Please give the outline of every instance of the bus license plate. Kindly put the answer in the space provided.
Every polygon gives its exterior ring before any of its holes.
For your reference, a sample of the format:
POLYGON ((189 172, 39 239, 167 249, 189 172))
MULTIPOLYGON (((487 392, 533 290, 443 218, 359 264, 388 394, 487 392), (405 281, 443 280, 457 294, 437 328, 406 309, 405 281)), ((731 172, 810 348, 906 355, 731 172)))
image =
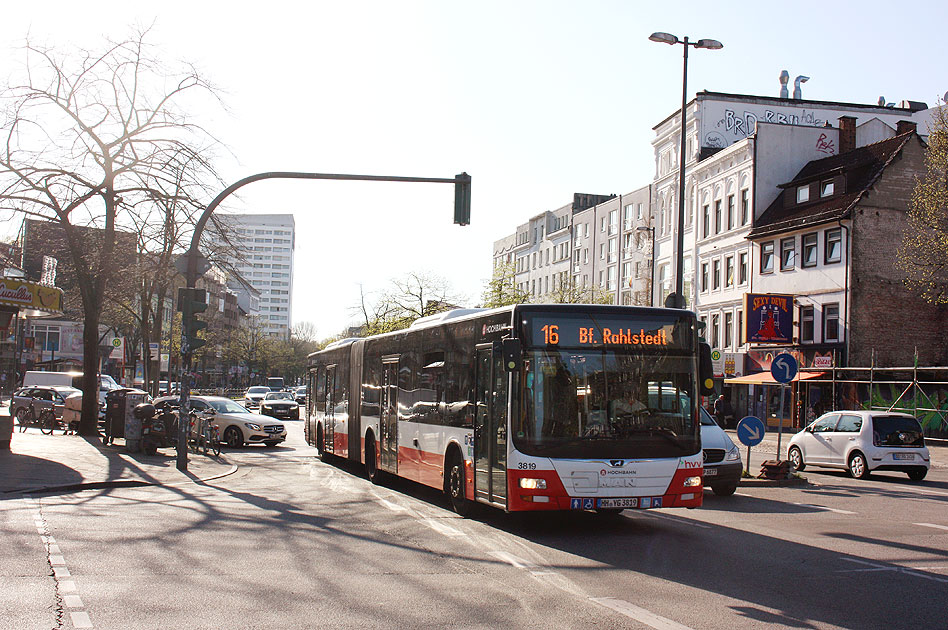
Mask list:
POLYGON ((910 461, 914 460, 914 454, 910 453, 897 453, 893 455, 895 460, 905 460, 910 461))
POLYGON ((639 504, 639 498, 605 498, 599 500, 598 508, 636 508, 639 504))

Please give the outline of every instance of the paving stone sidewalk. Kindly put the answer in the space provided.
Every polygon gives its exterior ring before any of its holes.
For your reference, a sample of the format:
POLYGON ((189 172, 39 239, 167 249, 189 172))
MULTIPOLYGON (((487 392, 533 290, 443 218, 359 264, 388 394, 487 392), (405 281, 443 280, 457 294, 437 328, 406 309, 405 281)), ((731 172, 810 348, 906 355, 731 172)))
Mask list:
POLYGON ((18 496, 26 492, 63 492, 128 485, 166 485, 215 479, 236 472, 236 467, 223 454, 219 457, 189 453, 187 473, 177 471, 175 451, 171 449, 161 449, 153 456, 127 451, 121 438, 112 446, 103 446, 99 438, 62 434, 59 430, 53 435, 45 435, 33 427, 22 433, 15 426, 9 450, 0 450, 0 498, 18 496))

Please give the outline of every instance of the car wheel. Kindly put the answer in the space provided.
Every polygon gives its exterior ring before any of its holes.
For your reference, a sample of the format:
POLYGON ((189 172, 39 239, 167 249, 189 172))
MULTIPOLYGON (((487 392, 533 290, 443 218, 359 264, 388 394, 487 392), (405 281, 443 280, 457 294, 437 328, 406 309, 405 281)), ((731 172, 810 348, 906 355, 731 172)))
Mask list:
POLYGON ((224 441, 228 447, 234 449, 242 447, 244 443, 243 436, 238 428, 231 426, 226 429, 224 433, 224 441))
POLYGON ((908 471, 907 473, 910 479, 914 481, 919 481, 923 480, 926 476, 928 471, 926 468, 919 468, 917 469, 913 469, 908 471))
POLYGON ((857 451, 850 456, 848 464, 848 469, 851 476, 857 479, 866 479, 870 474, 865 457, 862 453, 857 451))
POLYGON ((790 460, 791 464, 796 471, 804 471, 806 466, 801 451, 798 447, 794 446, 789 449, 788 458, 790 460))
POLYGON ((468 501, 465 496, 465 489, 466 485, 465 472, 462 456, 454 449, 449 456, 449 462, 447 467, 448 473, 446 480, 446 491, 451 501, 452 507, 456 513, 462 516, 466 516, 470 514, 473 506, 472 502, 468 501))
POLYGON ((716 485, 711 487, 715 495, 720 496, 728 496, 732 495, 736 492, 737 486, 735 485, 716 485))

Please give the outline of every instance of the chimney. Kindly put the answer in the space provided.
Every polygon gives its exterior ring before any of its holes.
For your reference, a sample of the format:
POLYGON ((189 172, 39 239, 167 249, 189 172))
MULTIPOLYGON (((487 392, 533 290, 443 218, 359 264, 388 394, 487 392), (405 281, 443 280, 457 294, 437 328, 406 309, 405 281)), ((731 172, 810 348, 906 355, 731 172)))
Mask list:
POLYGON ((856 118, 851 116, 839 116, 839 153, 843 154, 856 149, 856 118))
POLYGON ((916 122, 912 121, 904 120, 899 120, 897 123, 896 135, 901 135, 910 132, 916 132, 917 128, 916 122))

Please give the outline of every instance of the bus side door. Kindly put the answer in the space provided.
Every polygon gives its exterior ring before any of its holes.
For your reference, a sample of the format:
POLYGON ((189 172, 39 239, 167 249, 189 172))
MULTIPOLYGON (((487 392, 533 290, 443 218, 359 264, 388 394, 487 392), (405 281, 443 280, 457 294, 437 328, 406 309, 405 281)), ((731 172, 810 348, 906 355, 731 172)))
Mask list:
POLYGON ((509 374, 504 370, 502 354, 489 346, 477 348, 476 366, 474 446, 475 494, 478 498, 496 504, 506 506, 507 411, 508 385, 509 374))
POLYGON ((336 365, 326 367, 326 404, 324 424, 324 450, 329 453, 335 453, 335 424, 334 409, 337 401, 335 399, 335 379, 336 365))
POLYGON ((383 359, 380 398, 379 443, 380 469, 394 474, 397 473, 398 449, 398 418, 397 414, 398 376, 398 357, 383 359))

